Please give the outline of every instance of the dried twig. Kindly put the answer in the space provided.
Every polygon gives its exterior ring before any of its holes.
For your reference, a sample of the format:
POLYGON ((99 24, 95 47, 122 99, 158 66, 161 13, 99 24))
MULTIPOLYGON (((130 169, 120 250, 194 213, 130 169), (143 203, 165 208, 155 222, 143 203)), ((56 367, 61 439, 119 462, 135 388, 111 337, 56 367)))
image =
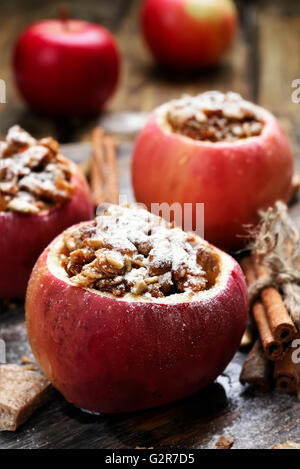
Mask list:
POLYGON ((277 202, 274 207, 269 209, 265 212, 261 212, 261 222, 257 230, 255 240, 251 246, 254 257, 258 260, 259 264, 265 267, 268 273, 260 278, 253 284, 249 290, 250 301, 254 301, 260 294, 262 290, 268 287, 274 287, 278 290, 282 289, 284 296, 284 302, 291 317, 296 326, 300 329, 300 235, 289 216, 287 210, 287 206, 281 202, 277 202))

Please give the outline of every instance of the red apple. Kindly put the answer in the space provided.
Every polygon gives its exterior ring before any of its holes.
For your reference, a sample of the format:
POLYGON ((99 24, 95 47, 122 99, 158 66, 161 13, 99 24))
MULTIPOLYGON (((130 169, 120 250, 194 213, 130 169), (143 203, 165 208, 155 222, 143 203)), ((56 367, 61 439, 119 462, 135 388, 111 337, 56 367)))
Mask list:
POLYGON ((40 368, 67 400, 79 407, 92 411, 104 413, 125 412, 152 407, 182 398, 199 390, 210 383, 222 372, 237 350, 247 320, 247 291, 243 275, 235 260, 223 252, 211 246, 220 268, 214 285, 208 290, 193 295, 189 301, 183 301, 181 295, 149 299, 144 297, 116 298, 112 294, 73 285, 61 264, 59 255, 63 247, 62 234, 51 243, 40 257, 33 271, 28 287, 26 301, 26 319, 29 341, 40 368))
POLYGON ((143 5, 141 17, 142 29, 145 41, 157 61, 175 68, 189 69, 213 65, 219 60, 221 56, 228 48, 232 42, 236 33, 238 22, 238 17, 234 3, 230 0, 146 0, 143 5))
POLYGON ((34 109, 46 114, 53 115, 80 116, 99 112, 116 89, 119 73, 119 64, 120 60, 117 46, 113 37, 106 29, 98 25, 83 21, 71 20, 46 20, 35 23, 27 28, 21 35, 16 44, 14 55, 14 67, 16 82, 19 89, 26 102, 34 109))
POLYGON ((0 242, 1 261, 0 266, 0 298, 10 298, 15 297, 24 298, 28 281, 33 267, 38 257, 45 247, 60 233, 68 227, 80 221, 89 220, 93 217, 93 205, 88 185, 78 166, 67 160, 72 172, 71 182, 75 188, 74 194, 71 201, 62 206, 52 208, 46 212, 41 212, 37 214, 23 214, 15 212, 0 212, 0 229, 1 233, 0 242))
POLYGON ((252 105, 264 125, 261 135, 231 141, 210 142, 197 140, 172 131, 166 122, 168 103, 155 110, 140 133, 134 147, 132 163, 132 179, 136 200, 145 204, 150 211, 152 203, 192 203, 194 211, 190 224, 195 226, 195 217, 196 203, 205 203, 205 239, 226 250, 234 251, 245 245, 245 236, 248 232, 246 225, 258 223, 258 211, 274 204, 279 199, 287 203, 289 197, 293 172, 293 159, 289 142, 275 117, 265 109, 252 105))

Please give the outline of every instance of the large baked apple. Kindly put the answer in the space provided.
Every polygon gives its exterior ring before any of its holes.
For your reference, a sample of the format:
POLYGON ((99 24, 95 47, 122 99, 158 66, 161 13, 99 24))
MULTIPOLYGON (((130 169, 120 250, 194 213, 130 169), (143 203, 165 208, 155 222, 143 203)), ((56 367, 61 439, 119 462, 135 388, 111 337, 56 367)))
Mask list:
POLYGON ((1 255, 0 270, 0 298, 24 297, 30 273, 38 257, 45 247, 61 232, 72 224, 91 219, 93 215, 93 206, 89 189, 86 180, 77 166, 59 154, 57 142, 51 138, 47 138, 37 141, 26 132, 16 125, 9 130, 6 141, 0 143, 0 251, 1 255))
POLYGON ((134 149, 132 163, 132 178, 134 190, 137 201, 146 204, 150 210, 152 203, 176 203, 193 205, 193 219, 189 221, 195 230, 196 218, 196 203, 204 203, 205 219, 204 233, 207 240, 224 249, 234 251, 244 246, 249 226, 258 223, 258 211, 273 205, 278 200, 287 201, 289 197, 293 172, 293 160, 290 144, 278 121, 270 112, 243 99, 238 94, 230 92, 225 94, 213 90, 194 97, 186 96, 162 105, 153 112, 138 137, 134 149))
POLYGON ((115 206, 111 206, 93 221, 71 227, 55 239, 39 258, 29 282, 26 300, 26 319, 29 341, 40 368, 69 402, 90 411, 105 413, 123 412, 152 407, 179 399, 199 390, 210 383, 222 372, 237 350, 247 320, 247 293, 244 278, 239 266, 233 258, 191 233, 186 233, 143 209, 115 206))

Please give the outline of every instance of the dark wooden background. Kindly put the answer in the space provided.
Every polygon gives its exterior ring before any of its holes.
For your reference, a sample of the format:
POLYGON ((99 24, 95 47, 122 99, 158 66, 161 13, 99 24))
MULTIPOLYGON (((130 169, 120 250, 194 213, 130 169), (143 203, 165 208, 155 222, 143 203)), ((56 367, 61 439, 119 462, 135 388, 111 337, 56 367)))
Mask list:
MULTIPOLYGON (((4 135, 9 126, 18 122, 38 137, 51 134, 63 143, 86 142, 78 146, 64 145, 64 153, 78 161, 89 155, 90 130, 98 122, 116 132, 120 144, 119 159, 122 190, 129 192, 129 159, 134 133, 144 120, 146 114, 159 104, 184 93, 194 94, 208 89, 233 90, 271 110, 277 115, 292 142, 297 169, 300 169, 300 104, 291 103, 292 81, 300 76, 300 2, 296 0, 241 0, 237 2, 240 13, 240 28, 237 41, 220 65, 209 70, 190 74, 166 71, 154 65, 140 38, 138 24, 139 0, 70 0, 62 3, 69 6, 71 16, 102 23, 115 32, 123 58, 123 70, 119 90, 99 118, 86 121, 51 120, 34 114, 21 102, 14 86, 10 62, 14 42, 20 31, 34 20, 55 16, 61 1, 33 0, 0 0, 0 78, 7 82, 7 104, 0 104, 0 136, 4 135)), ((189 399, 162 408, 126 415, 91 417, 69 405, 57 394, 49 404, 39 411, 17 432, 0 434, 0 448, 134 448, 138 446, 160 448, 214 448, 218 435, 231 434, 235 439, 234 448, 268 448, 277 443, 290 439, 300 441, 300 405, 295 396, 288 396, 277 393, 262 396, 239 384, 238 377, 244 356, 239 352, 218 382, 189 399)), ((0 336, 7 341, 8 361, 19 362, 23 353, 30 354, 26 338, 22 303, 11 311, 6 304, 0 303, 0 336)), ((299 209, 294 210, 295 216, 299 216, 299 209)))

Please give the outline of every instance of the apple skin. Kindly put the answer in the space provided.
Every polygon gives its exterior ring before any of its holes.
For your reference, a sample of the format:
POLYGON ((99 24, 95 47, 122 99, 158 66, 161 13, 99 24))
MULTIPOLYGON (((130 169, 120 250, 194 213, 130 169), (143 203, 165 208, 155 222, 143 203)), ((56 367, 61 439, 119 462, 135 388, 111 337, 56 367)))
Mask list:
POLYGON ((231 44, 236 34, 238 23, 238 16, 234 3, 230 0, 216 0, 208 2, 189 0, 146 0, 143 5, 141 13, 141 23, 144 39, 157 61, 168 66, 183 69, 192 69, 210 66, 216 63, 231 44))
POLYGON ((75 191, 71 201, 60 207, 55 207, 44 213, 28 215, 11 212, 0 212, 0 229, 1 233, 0 242, 1 261, 0 266, 0 298, 24 298, 26 293, 27 284, 33 267, 38 257, 48 244, 60 233, 68 227, 81 221, 89 220, 93 218, 93 205, 88 185, 85 178, 77 166, 73 163, 69 162, 71 166, 73 174, 71 181, 75 187, 75 191))
POLYGON ((217 293, 202 300, 171 304, 120 300, 72 285, 53 273, 49 254, 59 240, 59 236, 41 255, 33 271, 28 287, 26 301, 26 321, 29 340, 38 365, 46 376, 68 401, 81 408, 100 413, 113 413, 126 412, 153 407, 177 400, 196 392, 210 383, 224 370, 238 348, 247 321, 248 299, 244 277, 238 264, 225 253, 220 253, 229 264, 227 279, 217 293))
POLYGON ((135 143, 132 160, 132 181, 136 200, 146 205, 150 211, 152 203, 192 203, 194 211, 192 224, 194 224, 196 203, 204 203, 204 237, 213 244, 228 251, 235 251, 246 245, 249 226, 244 225, 256 225, 259 219, 258 211, 273 205, 277 200, 288 201, 291 189, 293 170, 293 157, 288 139, 274 116, 263 108, 257 107, 266 125, 259 136, 243 139, 236 142, 221 142, 215 143, 198 141, 166 130, 160 123, 161 106, 151 114, 135 143))
POLYGON ((21 35, 16 44, 14 54, 14 68, 16 83, 24 99, 34 110, 48 115, 81 116, 98 113, 114 92, 116 88, 119 76, 120 60, 118 49, 113 36, 104 28, 95 24, 77 20, 44 20, 29 26, 21 35))

